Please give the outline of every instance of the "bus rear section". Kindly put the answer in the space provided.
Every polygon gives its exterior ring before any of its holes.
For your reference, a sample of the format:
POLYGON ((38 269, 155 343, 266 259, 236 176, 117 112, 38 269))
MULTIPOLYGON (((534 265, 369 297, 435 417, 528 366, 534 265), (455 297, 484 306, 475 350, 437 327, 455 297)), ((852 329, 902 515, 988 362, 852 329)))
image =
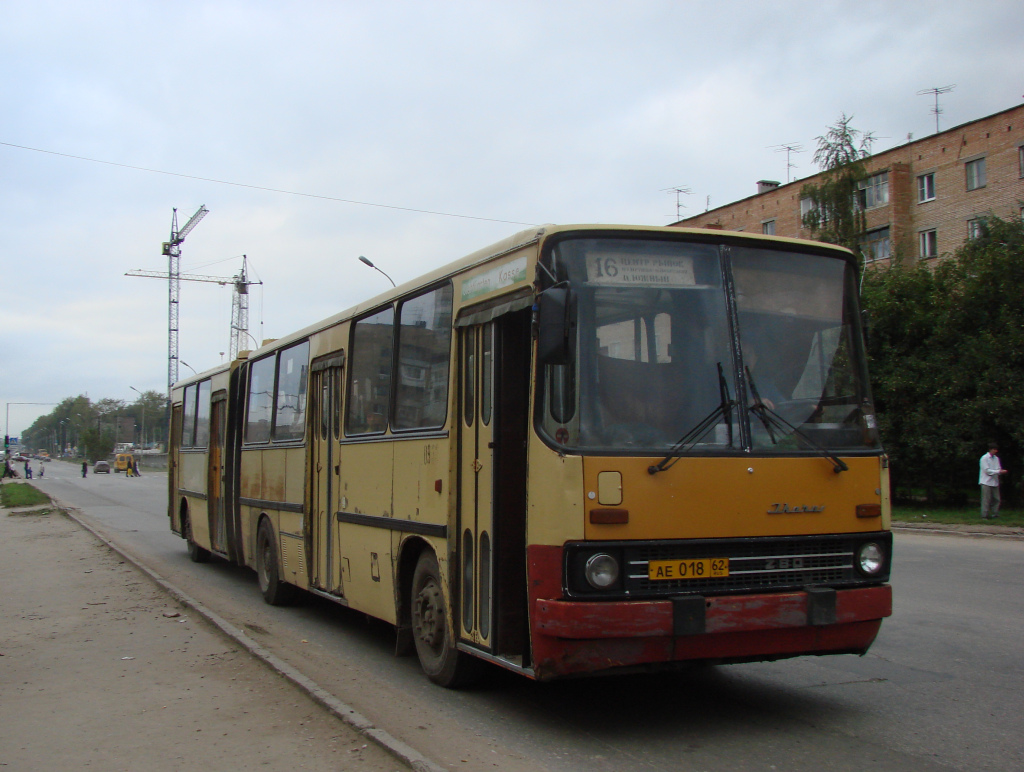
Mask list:
POLYGON ((723 236, 696 239, 622 238, 618 234, 564 233, 549 241, 542 256, 549 280, 538 298, 539 332, 533 439, 530 447, 528 568, 532 673, 541 679, 620 668, 654 668, 692 661, 732 662, 768 660, 805 654, 865 653, 891 610, 888 464, 879 444, 865 368, 853 262, 843 251, 723 236))

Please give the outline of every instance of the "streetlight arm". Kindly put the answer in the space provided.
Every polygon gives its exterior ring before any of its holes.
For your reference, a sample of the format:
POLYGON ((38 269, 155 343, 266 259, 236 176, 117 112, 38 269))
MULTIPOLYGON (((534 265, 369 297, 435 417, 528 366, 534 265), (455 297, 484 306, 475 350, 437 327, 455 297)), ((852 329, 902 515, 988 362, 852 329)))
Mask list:
POLYGON ((359 260, 369 267, 379 272, 386 277, 393 287, 397 287, 395 283, 388 274, 387 274, 367 258, 364 256, 359 256, 359 260))

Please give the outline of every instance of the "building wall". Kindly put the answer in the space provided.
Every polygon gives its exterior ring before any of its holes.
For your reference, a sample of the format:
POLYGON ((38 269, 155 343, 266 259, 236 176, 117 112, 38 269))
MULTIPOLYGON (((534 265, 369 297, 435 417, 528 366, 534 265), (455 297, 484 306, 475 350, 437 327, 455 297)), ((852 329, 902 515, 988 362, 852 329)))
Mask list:
MULTIPOLYGON (((919 259, 921 231, 936 230, 937 257, 948 255, 968 238, 970 222, 980 216, 1023 217, 1024 197, 1024 104, 872 156, 865 163, 870 174, 888 172, 888 202, 866 210, 868 233, 888 226, 892 257, 919 259), (983 157, 986 175, 984 187, 967 190, 967 165, 983 157), (934 199, 919 201, 919 177, 934 174, 934 199)), ((704 227, 761 233, 768 222, 774 222, 774 235, 810 239, 810 231, 802 226, 800 203, 802 186, 818 181, 820 175, 814 175, 674 223, 678 227, 704 227)))

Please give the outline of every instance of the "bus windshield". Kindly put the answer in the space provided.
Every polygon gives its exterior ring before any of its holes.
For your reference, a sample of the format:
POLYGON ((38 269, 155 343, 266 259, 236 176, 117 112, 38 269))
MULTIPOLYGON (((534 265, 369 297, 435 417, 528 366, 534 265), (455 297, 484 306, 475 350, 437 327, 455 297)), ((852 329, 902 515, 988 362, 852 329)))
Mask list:
POLYGON ((664 239, 572 238, 557 243, 547 258, 552 274, 567 281, 574 292, 576 323, 575 356, 569 365, 546 365, 541 371, 539 429, 552 444, 588 452, 634 454, 754 452, 764 454, 878 449, 878 439, 865 371, 856 303, 854 267, 839 257, 766 248, 664 239))

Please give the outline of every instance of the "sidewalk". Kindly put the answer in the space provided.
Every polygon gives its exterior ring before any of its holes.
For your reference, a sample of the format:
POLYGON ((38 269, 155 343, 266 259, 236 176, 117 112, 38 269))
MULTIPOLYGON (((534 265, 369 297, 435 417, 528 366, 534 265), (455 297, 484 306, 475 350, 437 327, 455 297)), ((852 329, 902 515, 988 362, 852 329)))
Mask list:
POLYGON ((254 768, 381 772, 408 769, 401 762, 345 724, 163 592, 151 580, 57 509, 0 510, 0 564, 4 566, 0 604, 0 768, 7 770, 84 769, 111 770, 233 770, 254 768))

